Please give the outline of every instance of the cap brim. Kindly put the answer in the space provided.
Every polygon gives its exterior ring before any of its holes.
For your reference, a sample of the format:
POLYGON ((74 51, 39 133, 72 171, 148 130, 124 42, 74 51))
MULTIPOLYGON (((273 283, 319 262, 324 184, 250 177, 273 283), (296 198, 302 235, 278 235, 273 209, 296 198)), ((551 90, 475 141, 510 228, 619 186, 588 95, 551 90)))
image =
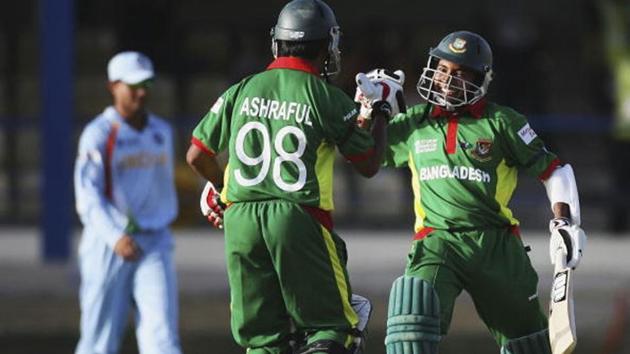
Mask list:
POLYGON ((125 82, 123 83, 134 85, 153 78, 155 74, 151 71, 147 71, 143 70, 144 71, 137 71, 131 74, 126 75, 126 76, 121 78, 120 81, 125 82))

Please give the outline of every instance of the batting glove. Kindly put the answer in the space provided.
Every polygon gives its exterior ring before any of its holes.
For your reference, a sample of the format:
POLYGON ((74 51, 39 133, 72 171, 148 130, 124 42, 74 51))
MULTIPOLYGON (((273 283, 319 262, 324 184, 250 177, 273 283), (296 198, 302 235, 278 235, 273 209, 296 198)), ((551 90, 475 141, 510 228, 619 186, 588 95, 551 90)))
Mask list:
POLYGON ((406 112, 406 105, 404 101, 403 86, 405 78, 405 74, 402 70, 398 70, 393 73, 384 69, 375 69, 366 74, 362 73, 358 73, 355 78, 357 85, 355 93, 354 101, 360 103, 360 116, 366 119, 371 119, 374 110, 383 112, 391 117, 401 112, 406 112))
POLYGON ((200 199, 200 206, 202 214, 206 216, 211 225, 219 229, 223 229, 223 218, 226 205, 220 201, 220 192, 212 183, 208 181, 205 186, 200 199))
POLYGON ((368 332, 367 326, 372 312, 372 304, 368 299, 360 295, 352 294, 351 299, 351 305, 358 317, 358 322, 355 329, 355 333, 353 333, 353 343, 348 350, 352 354, 361 354, 365 352, 365 344, 368 332))
POLYGON ((554 265, 559 251, 566 259, 566 266, 575 269, 580 263, 586 243, 586 236, 583 230, 576 224, 572 224, 570 220, 566 218, 555 218, 550 221, 549 228, 551 233, 550 242, 550 255, 551 263, 554 265))

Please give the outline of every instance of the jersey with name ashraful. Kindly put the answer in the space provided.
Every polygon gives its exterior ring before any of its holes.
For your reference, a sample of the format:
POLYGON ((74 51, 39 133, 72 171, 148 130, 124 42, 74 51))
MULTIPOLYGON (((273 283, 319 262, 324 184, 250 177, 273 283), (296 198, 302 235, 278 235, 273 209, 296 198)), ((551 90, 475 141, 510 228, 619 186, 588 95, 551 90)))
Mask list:
POLYGON ((283 199, 325 210, 333 210, 332 190, 334 154, 336 147, 348 160, 359 160, 369 157, 373 150, 374 141, 368 132, 354 127, 358 111, 354 102, 341 90, 323 80, 309 63, 299 58, 280 57, 270 64, 266 71, 247 77, 231 87, 219 97, 209 111, 193 131, 192 143, 212 155, 228 149, 229 158, 224 177, 225 186, 222 192, 222 201, 227 202, 251 201, 273 199, 283 199))

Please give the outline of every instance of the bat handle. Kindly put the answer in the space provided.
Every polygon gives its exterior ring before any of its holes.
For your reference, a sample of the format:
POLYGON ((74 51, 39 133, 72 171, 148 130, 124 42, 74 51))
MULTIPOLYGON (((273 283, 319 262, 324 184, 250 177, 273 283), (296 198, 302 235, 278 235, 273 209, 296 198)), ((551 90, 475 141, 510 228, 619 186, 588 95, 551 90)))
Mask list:
POLYGON ((400 112, 404 114, 405 113, 407 112, 407 109, 404 97, 404 95, 401 90, 396 92, 396 97, 399 109, 400 112))

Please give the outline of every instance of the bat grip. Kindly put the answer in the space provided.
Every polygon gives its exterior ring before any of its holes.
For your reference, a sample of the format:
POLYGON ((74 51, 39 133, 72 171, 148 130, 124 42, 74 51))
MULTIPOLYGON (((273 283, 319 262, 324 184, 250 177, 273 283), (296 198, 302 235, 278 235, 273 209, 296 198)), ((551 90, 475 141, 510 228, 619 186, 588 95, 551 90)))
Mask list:
POLYGON ((404 95, 402 91, 397 91, 396 94, 396 98, 398 105, 398 106, 400 113, 405 113, 407 112, 406 105, 404 98, 404 95))
POLYGON ((567 249, 566 263, 567 263, 571 260, 573 252, 571 238, 569 234, 566 230, 562 229, 558 229, 559 234, 560 234, 567 249))

